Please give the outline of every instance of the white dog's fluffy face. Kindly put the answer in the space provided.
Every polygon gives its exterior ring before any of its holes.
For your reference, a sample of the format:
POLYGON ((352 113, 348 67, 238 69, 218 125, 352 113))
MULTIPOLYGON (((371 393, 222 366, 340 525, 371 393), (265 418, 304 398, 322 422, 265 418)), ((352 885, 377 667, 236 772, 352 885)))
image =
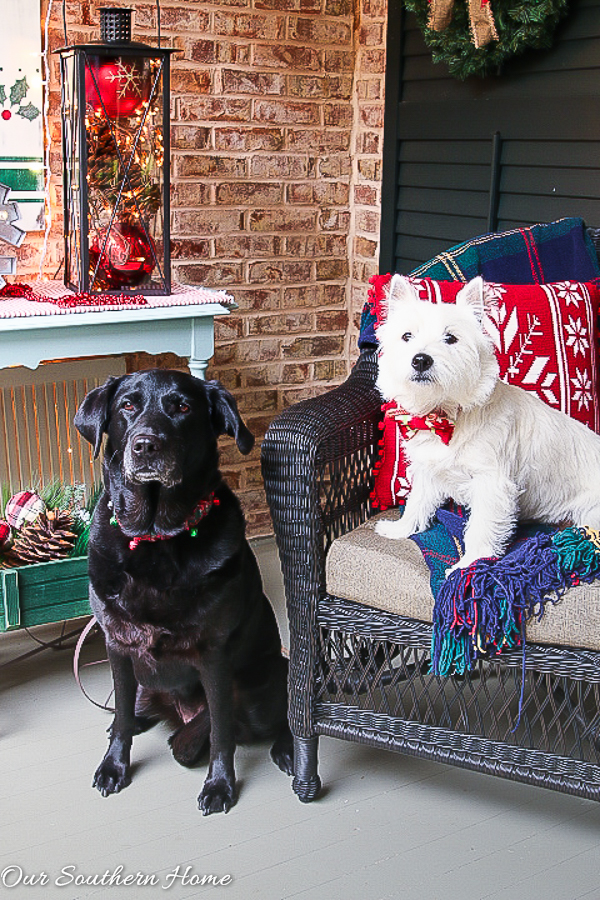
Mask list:
POLYGON ((377 385, 385 400, 394 400, 412 414, 423 415, 437 409, 454 416, 459 409, 467 410, 485 403, 493 391, 499 372, 492 342, 481 326, 484 315, 482 278, 475 278, 458 293, 455 303, 432 303, 420 300, 409 279, 395 275, 390 282, 387 321, 378 328, 380 347, 377 385))

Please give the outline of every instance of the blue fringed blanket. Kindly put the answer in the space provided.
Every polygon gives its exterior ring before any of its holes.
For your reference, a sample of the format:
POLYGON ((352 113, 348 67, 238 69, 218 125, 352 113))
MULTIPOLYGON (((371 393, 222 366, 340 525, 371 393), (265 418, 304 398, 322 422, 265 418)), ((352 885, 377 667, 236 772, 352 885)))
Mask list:
POLYGON ((432 662, 434 673, 443 676, 468 672, 477 658, 496 656, 504 649, 522 645, 526 621, 532 617, 541 618, 547 602, 555 603, 568 588, 580 583, 591 583, 600 577, 600 542, 598 533, 581 529, 522 529, 508 552, 501 559, 484 559, 467 569, 454 571, 446 580, 444 571, 459 559, 465 520, 462 513, 439 510, 435 524, 426 532, 412 537, 420 548, 430 569, 432 590, 435 599, 433 617, 432 662))

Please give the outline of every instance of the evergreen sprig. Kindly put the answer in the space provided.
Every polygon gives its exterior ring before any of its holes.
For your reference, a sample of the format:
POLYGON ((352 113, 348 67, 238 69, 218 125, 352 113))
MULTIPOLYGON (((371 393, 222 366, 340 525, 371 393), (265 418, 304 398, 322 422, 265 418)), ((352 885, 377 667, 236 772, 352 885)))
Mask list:
POLYGON ((89 201, 96 218, 100 220, 103 211, 114 209, 119 201, 119 221, 137 222, 141 216, 144 221, 151 221, 161 206, 161 189, 157 181, 157 156, 160 152, 159 145, 159 133, 156 129, 148 136, 145 132, 136 139, 137 128, 129 125, 112 123, 112 128, 103 120, 92 120, 87 129, 88 151, 88 179, 89 201), (138 152, 132 155, 126 148, 137 144, 138 152), (121 151, 120 160, 115 145, 115 139, 121 151))

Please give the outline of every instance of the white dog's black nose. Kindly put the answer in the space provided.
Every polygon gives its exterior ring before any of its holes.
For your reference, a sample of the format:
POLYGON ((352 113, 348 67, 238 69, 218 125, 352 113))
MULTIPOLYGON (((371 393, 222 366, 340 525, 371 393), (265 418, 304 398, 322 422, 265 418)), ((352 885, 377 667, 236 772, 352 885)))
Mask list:
POLYGON ((416 372, 423 373, 430 369, 433 365, 434 361, 430 355, 423 353, 419 353, 414 356, 411 363, 416 372))

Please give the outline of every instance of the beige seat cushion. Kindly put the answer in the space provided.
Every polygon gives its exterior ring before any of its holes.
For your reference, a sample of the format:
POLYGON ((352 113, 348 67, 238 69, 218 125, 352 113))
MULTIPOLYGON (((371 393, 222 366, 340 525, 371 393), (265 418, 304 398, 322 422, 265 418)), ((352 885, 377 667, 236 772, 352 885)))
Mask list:
MULTIPOLYGON (((326 569, 326 586, 330 594, 421 621, 431 622, 434 599, 429 586, 429 570, 417 545, 411 539, 391 540, 375 534, 374 527, 376 520, 396 517, 396 511, 391 510, 374 517, 358 528, 335 540, 328 553, 326 569)), ((582 585, 570 588, 556 605, 548 604, 541 621, 531 620, 527 626, 527 639, 534 642, 600 650, 600 581, 593 585, 582 585)))

